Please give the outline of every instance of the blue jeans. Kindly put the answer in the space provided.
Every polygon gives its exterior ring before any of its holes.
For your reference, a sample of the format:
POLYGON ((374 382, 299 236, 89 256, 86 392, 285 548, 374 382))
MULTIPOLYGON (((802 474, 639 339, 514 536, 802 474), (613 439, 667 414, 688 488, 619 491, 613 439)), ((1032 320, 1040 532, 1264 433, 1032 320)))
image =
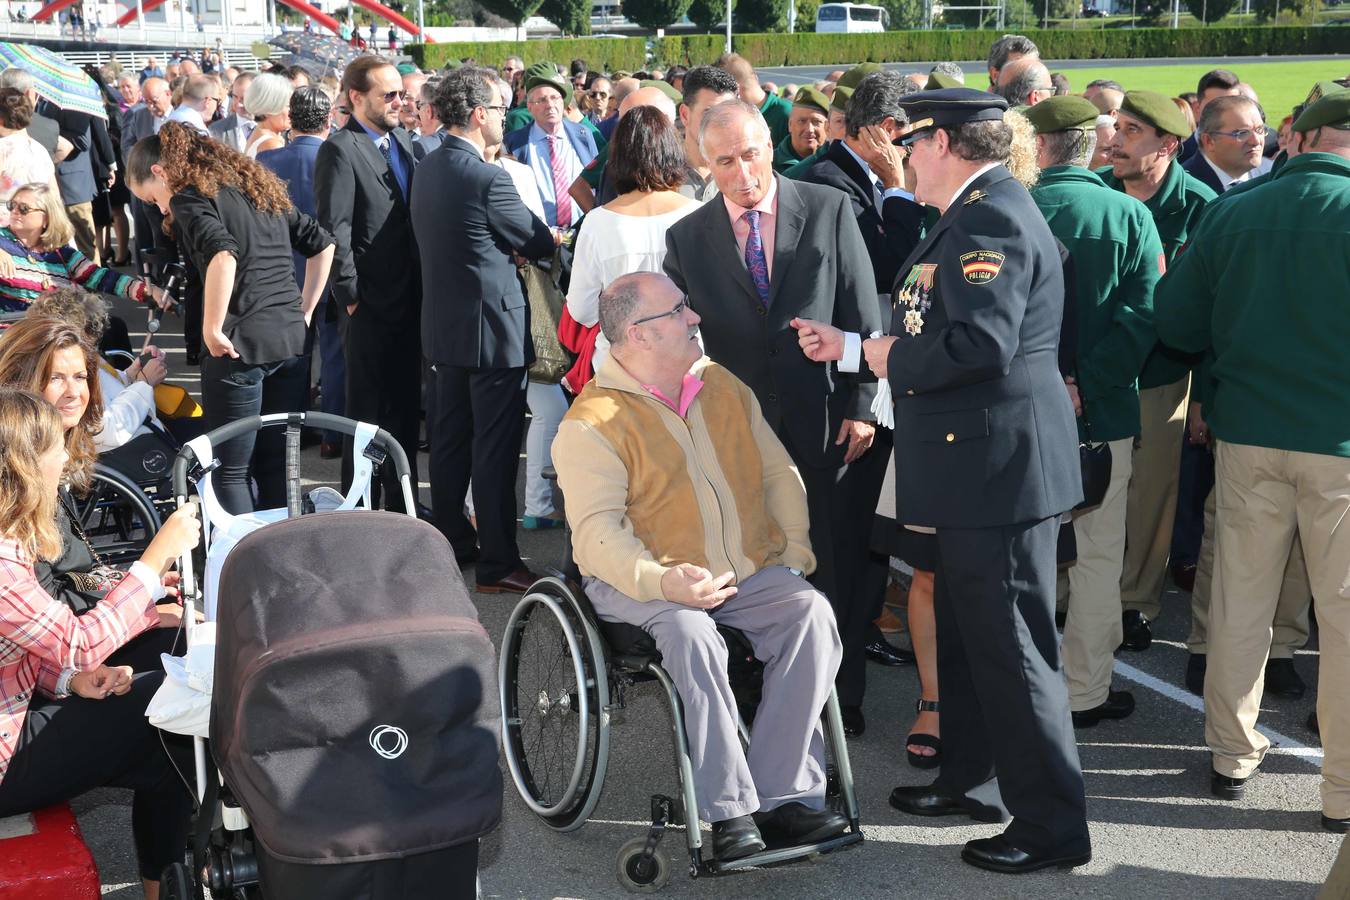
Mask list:
MULTIPOLYGON (((207 427, 213 430, 234 421, 254 415, 305 410, 308 374, 306 357, 296 357, 280 362, 253 365, 242 360, 206 355, 201 360, 202 405, 207 427)), ((246 434, 213 449, 220 465, 213 474, 214 486, 223 508, 231 514, 247 513, 255 508, 249 485, 250 472, 257 485, 257 504, 262 509, 285 506, 284 428, 272 427, 258 432, 246 434)))

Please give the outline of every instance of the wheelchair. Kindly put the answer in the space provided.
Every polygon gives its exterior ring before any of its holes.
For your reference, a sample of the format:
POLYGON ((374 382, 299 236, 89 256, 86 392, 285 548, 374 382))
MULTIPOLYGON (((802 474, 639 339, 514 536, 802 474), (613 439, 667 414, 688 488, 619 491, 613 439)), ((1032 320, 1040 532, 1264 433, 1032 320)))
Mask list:
MULTIPOLYGON (((635 625, 600 621, 580 584, 580 575, 571 558, 570 538, 562 568, 536 580, 513 609, 503 636, 499 664, 499 685, 504 751, 510 775, 525 805, 549 827, 562 833, 579 829, 594 810, 602 791, 608 760, 612 714, 625 708, 626 691, 637 684, 656 682, 669 708, 679 784, 679 796, 651 795, 651 823, 647 835, 624 843, 617 855, 617 879, 626 890, 642 893, 656 892, 671 879, 670 861, 656 850, 669 825, 684 825, 691 878, 713 875, 829 853, 863 841, 860 816, 837 697, 832 689, 822 716, 828 762, 826 803, 850 821, 846 833, 821 842, 770 849, 731 861, 715 860, 703 848, 682 702, 650 635, 635 625)), ((743 745, 749 745, 749 730, 759 698, 763 669, 742 632, 719 624, 718 630, 729 650, 729 677, 739 710, 738 725, 743 745)))

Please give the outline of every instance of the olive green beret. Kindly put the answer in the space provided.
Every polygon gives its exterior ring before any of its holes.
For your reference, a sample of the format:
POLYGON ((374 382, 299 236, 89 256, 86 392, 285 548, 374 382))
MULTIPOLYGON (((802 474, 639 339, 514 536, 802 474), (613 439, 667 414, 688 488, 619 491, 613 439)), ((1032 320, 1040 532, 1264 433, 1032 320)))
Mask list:
POLYGON ((1079 96, 1064 95, 1049 98, 1027 108, 1022 111, 1038 134, 1054 133, 1072 129, 1094 128, 1099 111, 1093 103, 1079 96))
POLYGON ((931 72, 923 90, 930 90, 963 87, 963 82, 959 81, 953 77, 945 73, 939 72, 931 72))
POLYGON ((1190 137, 1193 130, 1180 110, 1172 100, 1164 94, 1148 91, 1130 91, 1125 93, 1120 108, 1121 112, 1140 120, 1162 131, 1184 139, 1190 137))
POLYGON ((853 92, 852 88, 840 85, 837 85, 833 93, 830 104, 830 109, 846 113, 849 100, 853 92))
POLYGON ((680 91, 676 90, 673 86, 662 80, 650 79, 640 81, 640 88, 655 88, 663 93, 675 102, 677 105, 683 101, 683 97, 680 91))
POLYGON ((799 89, 793 100, 794 106, 802 106, 815 109, 827 116, 832 100, 814 86, 806 86, 799 89))
POLYGON ((397 64, 396 68, 400 75, 407 75, 416 73, 420 70, 416 66, 411 63, 406 62, 397 64))
POLYGON ((537 86, 552 86, 562 94, 565 105, 570 104, 572 97, 572 88, 570 83, 557 69, 552 63, 542 62, 530 66, 525 72, 525 90, 527 94, 537 86))
POLYGON ((1343 88, 1338 91, 1326 94, 1306 108, 1303 112, 1292 124, 1292 129, 1297 132, 1306 132, 1322 127, 1330 127, 1339 130, 1350 130, 1350 89, 1343 88))
POLYGON ((836 85, 853 89, 868 75, 881 71, 883 67, 877 63, 869 62, 850 68, 838 81, 836 85))
POLYGON ((1323 96, 1341 91, 1347 89, 1340 82, 1327 80, 1316 82, 1305 99, 1302 104, 1305 107, 1310 105, 1320 100, 1323 96))

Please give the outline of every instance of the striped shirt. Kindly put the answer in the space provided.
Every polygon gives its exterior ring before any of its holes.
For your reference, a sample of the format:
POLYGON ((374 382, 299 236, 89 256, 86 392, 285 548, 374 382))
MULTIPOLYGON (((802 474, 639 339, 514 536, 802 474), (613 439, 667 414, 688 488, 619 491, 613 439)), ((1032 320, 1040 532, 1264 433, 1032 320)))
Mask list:
POLYGON ((51 597, 41 586, 33 571, 33 561, 16 540, 0 537, 0 781, 17 747, 34 687, 47 696, 56 696, 56 686, 63 670, 93 670, 130 639, 159 623, 154 596, 162 590, 145 564, 134 564, 128 576, 93 608, 78 618, 67 605, 51 597), (149 580, 155 580, 155 591, 150 590, 149 580))
POLYGON ((147 284, 143 280, 120 274, 113 270, 97 266, 75 247, 69 246, 49 251, 28 250, 8 228, 0 228, 0 250, 12 256, 16 271, 12 277, 0 279, 0 311, 23 311, 43 292, 77 285, 90 291, 118 295, 143 303, 147 298, 147 284))

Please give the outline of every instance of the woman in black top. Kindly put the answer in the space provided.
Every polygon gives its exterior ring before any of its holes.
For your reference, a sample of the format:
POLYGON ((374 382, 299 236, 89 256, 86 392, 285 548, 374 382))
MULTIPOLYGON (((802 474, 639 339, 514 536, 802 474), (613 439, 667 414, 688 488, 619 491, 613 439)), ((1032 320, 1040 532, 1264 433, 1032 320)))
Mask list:
MULTIPOLYGON (((134 147, 128 160, 128 180, 134 195, 173 217, 185 250, 204 278, 203 344, 210 354, 201 361, 203 410, 209 428, 215 428, 250 415, 304 410, 309 377, 302 357, 308 323, 326 285, 335 241, 313 219, 293 208, 283 182, 264 166, 180 123, 168 123, 134 147), (303 298, 294 278, 291 249, 308 257, 303 298)), ((250 469, 258 487, 258 505, 264 509, 285 505, 282 435, 278 429, 267 429, 215 448, 221 464, 214 484, 225 510, 237 514, 254 509, 249 487, 250 469)))

